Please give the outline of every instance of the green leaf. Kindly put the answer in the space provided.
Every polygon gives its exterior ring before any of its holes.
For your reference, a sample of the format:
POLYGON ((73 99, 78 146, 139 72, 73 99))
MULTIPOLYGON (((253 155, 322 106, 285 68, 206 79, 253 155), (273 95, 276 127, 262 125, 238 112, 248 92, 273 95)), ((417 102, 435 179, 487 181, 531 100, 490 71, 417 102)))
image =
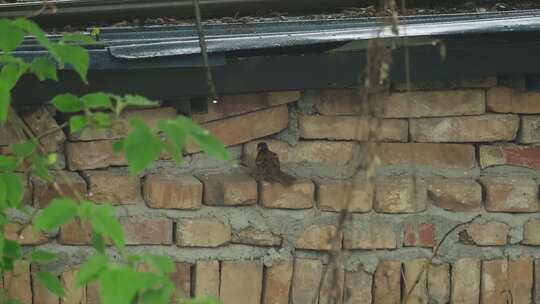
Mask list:
POLYGON ((112 103, 108 94, 97 92, 99 93, 95 93, 87 94, 81 97, 81 99, 87 108, 92 109, 111 109, 112 107, 112 103))
POLYGON ((104 271, 100 277, 100 283, 101 299, 104 304, 131 304, 142 284, 142 282, 138 272, 132 269, 124 267, 126 268, 122 268, 108 269, 104 271))
POLYGON ((79 288, 99 277, 100 273, 106 268, 108 261, 107 257, 102 254, 96 254, 87 259, 86 262, 82 264, 76 276, 75 285, 78 289, 79 288))
POLYGON ((166 144, 165 147, 167 151, 176 162, 180 163, 182 159, 182 152, 186 142, 186 134, 185 129, 179 127, 176 121, 162 120, 158 122, 158 127, 163 134, 166 140, 166 144))
POLYGON ((1 180, 0 178, 0 209, 4 210, 7 206, 7 195, 8 190, 7 185, 2 178, 1 180))
POLYGON ((105 128, 110 127, 112 124, 112 120, 110 115, 106 113, 100 112, 95 112, 97 113, 93 113, 91 117, 94 122, 98 127, 105 128))
POLYGON ((104 254, 105 250, 105 245, 106 247, 105 241, 102 235, 96 231, 97 230, 92 229, 92 237, 91 241, 92 245, 96 250, 99 253, 104 254))
POLYGON ((111 238, 114 243, 119 250, 123 250, 125 245, 123 229, 121 225, 118 220, 111 215, 113 209, 111 204, 107 204, 102 206, 99 206, 92 216, 90 222, 93 229, 100 234, 111 238))
POLYGON ((63 36, 61 40, 61 42, 68 42, 86 44, 95 44, 96 42, 95 38, 91 36, 83 34, 71 33, 65 33, 67 34, 63 34, 63 36))
POLYGON ((142 294, 140 302, 144 304, 166 304, 170 303, 174 290, 174 286, 168 278, 153 278, 152 276, 148 276, 148 279, 159 282, 163 285, 156 289, 151 289, 147 290, 142 294))
POLYGON ((175 266, 173 262, 169 257, 156 255, 146 255, 141 258, 148 264, 155 267, 156 268, 161 272, 165 273, 169 273, 174 271, 175 266))
POLYGON ((41 28, 34 22, 28 19, 23 18, 19 18, 12 22, 12 24, 34 36, 34 37, 42 46, 46 48, 53 57, 58 60, 58 55, 53 45, 47 37, 41 28))
POLYGON ((78 216, 82 219, 86 219, 90 218, 94 210, 95 205, 94 204, 94 203, 88 201, 84 201, 79 205, 78 212, 78 216))
POLYGON ((44 286, 51 292, 62 298, 65 296, 64 290, 58 278, 58 277, 49 272, 41 271, 37 273, 37 277, 41 284, 44 286))
POLYGON ((179 128, 186 129, 189 137, 206 153, 212 156, 225 160, 230 161, 231 159, 229 154, 225 147, 217 138, 210 134, 211 133, 195 123, 191 119, 181 116, 176 119, 179 128))
POLYGON ((132 106, 149 107, 155 106, 159 106, 159 102, 152 101, 143 96, 137 95, 125 95, 123 99, 126 105, 132 106))
POLYGON ((55 260, 58 258, 56 254, 44 250, 38 249, 34 249, 31 254, 31 259, 33 262, 42 263, 47 263, 55 260))
POLYGON ((16 84, 22 75, 23 75, 27 68, 27 64, 22 66, 20 64, 10 63, 3 66, 0 72, 0 81, 6 85, 10 89, 12 89, 16 84))
POLYGON ((64 44, 60 44, 55 46, 58 55, 61 61, 71 65, 79 75, 82 80, 86 85, 87 82, 87 74, 89 63, 89 56, 88 51, 84 48, 79 46, 73 45, 64 44))
POLYGON ((69 126, 71 134, 72 133, 76 133, 80 131, 86 127, 88 123, 88 120, 86 116, 78 115, 70 117, 69 122, 69 126))
POLYGON ((84 106, 83 102, 76 96, 72 94, 68 93, 64 94, 55 96, 52 100, 53 105, 60 111, 62 112, 69 113, 79 112, 83 110, 83 106, 84 106))
POLYGON ((3 255, 8 258, 16 259, 21 259, 22 255, 22 251, 20 245, 15 241, 10 240, 6 239, 4 243, 4 246, 3 255))
POLYGON ((19 175, 12 173, 0 173, 0 180, 5 184, 7 188, 6 199, 9 206, 13 207, 17 207, 21 202, 23 198, 24 194, 24 188, 23 184, 22 179, 19 175))
POLYGON ((10 89, 6 83, 0 82, 0 125, 4 123, 7 119, 8 111, 11 99, 11 93, 10 89))
POLYGON ((77 204, 72 199, 66 198, 59 198, 53 200, 37 217, 35 221, 35 227, 41 230, 50 230, 55 229, 69 222, 75 218, 77 214, 78 208, 77 204))
POLYGON ((10 156, 0 155, 0 171, 13 171, 17 166, 17 158, 10 156))
POLYGON ((36 75, 41 82, 47 79, 52 79, 50 80, 58 81, 57 71, 57 67, 54 61, 44 57, 37 57, 39 58, 34 58, 32 62, 30 67, 30 71, 36 75))
POLYGON ((116 141, 115 141, 112 146, 113 151, 118 153, 123 151, 124 149, 124 139, 120 139, 116 141))
POLYGON ((0 48, 3 52, 8 53, 18 47, 24 38, 24 32, 19 28, 15 26, 9 21, 3 18, 0 22, 0 48))
POLYGON ((129 170, 132 175, 138 174, 154 161, 159 158, 163 148, 163 145, 160 139, 155 136, 147 125, 139 119, 134 118, 129 121, 134 128, 134 129, 124 140, 124 148, 126 157, 128 161, 129 170))
POLYGON ((36 146, 31 140, 28 140, 17 143, 16 143, 10 146, 10 150, 17 156, 21 157, 25 157, 29 156, 33 153, 34 153, 36 146))

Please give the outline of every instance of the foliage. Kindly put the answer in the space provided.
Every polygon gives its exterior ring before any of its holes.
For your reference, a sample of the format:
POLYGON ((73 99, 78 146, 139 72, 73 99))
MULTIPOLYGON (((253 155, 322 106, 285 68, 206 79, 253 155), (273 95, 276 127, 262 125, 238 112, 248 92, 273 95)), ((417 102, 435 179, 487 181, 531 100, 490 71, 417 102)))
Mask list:
MULTIPOLYGON (((44 210, 33 212, 21 204, 24 192, 23 183, 16 171, 22 164, 31 164, 32 174, 51 182, 49 170, 56 165, 56 154, 46 154, 35 137, 9 146, 12 155, 0 155, 0 272, 5 273, 11 271, 18 260, 26 260, 35 264, 46 264, 58 259, 53 252, 37 249, 23 255, 20 243, 6 238, 5 227, 10 221, 8 214, 10 209, 16 209, 32 216, 28 224, 41 231, 55 230, 73 221, 85 221, 91 226, 94 252, 80 267, 75 280, 76 288, 81 288, 92 282, 99 282, 102 302, 106 304, 156 303, 168 303, 176 289, 168 277, 175 267, 169 257, 150 255, 126 255, 123 228, 114 215, 114 209, 110 203, 95 204, 88 201, 62 197, 54 199, 44 210), (117 255, 120 259, 112 259, 111 254, 117 255)), ((95 43, 94 38, 99 31, 93 31, 91 35, 66 34, 57 42, 50 41, 38 25, 27 19, 0 20, 0 125, 6 124, 10 110, 11 92, 23 75, 32 74, 40 80, 58 81, 57 70, 69 67, 78 74, 82 82, 87 83, 87 75, 90 59, 88 51, 81 45, 95 43), (13 51, 24 41, 25 35, 30 35, 48 52, 48 56, 36 58, 28 62, 14 55, 13 51)), ((125 154, 131 174, 136 175, 140 173, 165 152, 180 163, 184 149, 189 142, 196 144, 206 153, 230 161, 225 147, 207 131, 187 118, 181 116, 171 120, 160 120, 154 129, 139 119, 130 119, 131 133, 114 144, 115 151, 125 154)), ((72 133, 80 132, 85 128, 112 128, 117 124, 125 121, 124 109, 132 107, 151 107, 159 104, 142 96, 132 95, 118 95, 100 92, 79 96, 67 93, 52 98, 51 104, 58 110, 69 116, 69 128, 72 133)), ((40 270, 35 277, 50 291, 61 298, 65 295, 64 287, 54 273, 40 270)), ((195 299, 187 303, 209 304, 218 302, 212 299, 195 299)), ((0 295, 3 300, 7 295, 0 295)))

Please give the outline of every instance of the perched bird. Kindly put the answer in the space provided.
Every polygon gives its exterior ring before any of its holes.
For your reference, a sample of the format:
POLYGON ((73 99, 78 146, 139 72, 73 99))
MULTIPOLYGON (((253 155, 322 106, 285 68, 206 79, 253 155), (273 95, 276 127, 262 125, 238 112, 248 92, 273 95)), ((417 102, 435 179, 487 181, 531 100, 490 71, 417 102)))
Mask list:
POLYGON ((256 167, 256 177, 268 182, 272 183, 277 182, 285 186, 289 186, 293 184, 296 178, 281 171, 279 158, 276 153, 269 150, 268 145, 264 142, 260 142, 257 146, 258 153, 255 161, 256 167))

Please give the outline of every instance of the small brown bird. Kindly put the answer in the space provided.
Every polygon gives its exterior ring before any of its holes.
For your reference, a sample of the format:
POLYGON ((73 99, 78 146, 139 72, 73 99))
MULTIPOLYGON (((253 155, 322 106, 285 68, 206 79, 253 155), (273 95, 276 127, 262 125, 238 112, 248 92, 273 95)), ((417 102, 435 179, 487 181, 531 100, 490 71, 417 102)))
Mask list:
POLYGON ((260 142, 257 146, 258 153, 255 161, 256 167, 256 176, 261 179, 270 183, 277 182, 287 187, 293 184, 296 178, 281 171, 279 158, 276 153, 269 150, 268 145, 264 142, 260 142))

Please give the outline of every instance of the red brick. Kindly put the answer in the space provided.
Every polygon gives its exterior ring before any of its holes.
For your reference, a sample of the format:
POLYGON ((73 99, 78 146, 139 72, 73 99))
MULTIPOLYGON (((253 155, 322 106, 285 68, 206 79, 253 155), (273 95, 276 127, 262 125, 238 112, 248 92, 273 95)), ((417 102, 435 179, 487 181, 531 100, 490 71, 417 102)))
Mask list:
POLYGON ((101 168, 105 168, 111 166, 125 166, 128 164, 126 159, 123 154, 114 152, 112 147, 116 140, 100 140, 102 141, 82 142, 67 142, 65 146, 66 152, 67 164, 70 170, 74 171, 83 170, 88 170, 101 168))
POLYGON ((200 298, 201 297, 208 297, 219 298, 220 274, 220 266, 219 261, 213 260, 211 261, 197 261, 195 271, 195 296, 200 298))
POLYGON ((518 134, 518 142, 523 144, 536 143, 540 143, 540 115, 520 115, 521 121, 520 126, 520 130, 518 134))
POLYGON ((292 280, 293 270, 293 265, 292 261, 281 261, 269 267, 267 267, 264 273, 264 291, 262 304, 288 304, 292 280))
POLYGON ((223 261, 222 264, 221 271, 220 300, 225 304, 257 304, 261 303, 263 274, 263 267, 259 262, 253 261, 223 261))
POLYGON ((202 183, 197 179, 190 175, 180 175, 176 176, 157 174, 153 174, 146 177, 143 186, 143 192, 147 205, 151 208, 178 209, 185 209, 189 210, 198 209, 201 207, 203 188, 202 183))
POLYGON ((271 183, 263 181, 261 183, 260 204, 267 208, 296 209, 305 209, 312 208, 314 204, 314 192, 315 188, 313 182, 309 180, 296 180, 293 185, 286 187, 278 183, 271 183))
POLYGON ((405 300, 407 295, 410 294, 406 302, 403 303, 412 304, 418 304, 427 303, 428 298, 427 285, 427 281, 428 259, 416 259, 404 262, 404 292, 403 299, 405 300))
POLYGON ((75 288, 75 282, 77 271, 75 270, 69 270, 61 274, 61 280, 64 286, 65 290, 65 297, 61 300, 61 304, 84 304, 86 299, 86 289, 82 288, 75 288))
POLYGON ((329 265, 325 266, 324 275, 321 282, 321 286, 319 294, 319 304, 343 304, 344 280, 345 272, 341 266, 334 263, 329 265))
POLYGON ((135 176, 130 176, 128 172, 123 170, 110 170, 104 171, 100 170, 98 171, 88 171, 84 172, 85 179, 87 180, 89 189, 88 198, 89 199, 97 203, 103 203, 108 202, 114 205, 129 204, 136 204, 142 202, 141 187, 139 178, 135 176))
POLYGON ((239 231, 234 231, 232 237, 232 242, 237 243, 260 246, 280 246, 282 242, 282 237, 271 232, 258 230, 253 227, 248 227, 239 231))
POLYGON ((248 205, 256 204, 257 200, 257 184, 254 178, 246 174, 238 173, 231 173, 227 174, 215 174, 198 176, 204 186, 204 205, 223 206, 248 205))
MULTIPOLYGON (((248 113, 243 115, 210 122, 202 126, 222 142, 225 146, 229 146, 239 144, 280 132, 287 127, 289 118, 287 105, 285 105, 248 113)), ((186 148, 188 153, 192 153, 200 151, 200 149, 189 144, 186 148)))
POLYGON ((511 141, 515 139, 519 124, 519 118, 517 115, 505 114, 488 114, 479 116, 471 116, 436 118, 411 119, 410 126, 411 140, 418 142, 480 142, 503 141, 511 141))
POLYGON ((433 204, 438 207, 451 211, 459 212, 476 211, 480 210, 482 202, 482 189, 479 183, 473 180, 467 179, 448 179, 437 178, 428 180, 428 197, 433 204))
POLYGON ((380 261, 374 275, 374 290, 373 299, 375 304, 400 304, 401 286, 400 282, 401 280, 401 262, 397 261, 380 261))
POLYGON ((367 272, 363 270, 352 272, 345 272, 345 279, 344 303, 349 304, 372 304, 372 276, 367 272))
POLYGON ((296 242, 296 248, 300 249, 317 250, 331 250, 333 247, 333 243, 341 244, 341 236, 337 236, 337 227, 334 225, 310 225, 305 227, 296 242))
POLYGON ((370 139, 369 134, 371 128, 375 134, 371 135, 373 140, 384 141, 392 141, 405 142, 408 138, 408 122, 404 120, 393 119, 371 120, 363 116, 300 116, 299 122, 300 136, 307 139, 353 140, 366 141, 370 139))
POLYGON ((408 223, 404 225, 404 246, 417 247, 426 247, 430 248, 435 246, 435 239, 436 229, 435 225, 431 223, 424 223, 410 224, 408 223))
POLYGON ((504 87, 495 87, 488 90, 486 95, 487 109, 492 112, 513 113, 540 113, 540 103, 537 102, 540 95, 538 92, 520 92, 504 87))
POLYGON ((80 193, 82 197, 86 197, 87 191, 87 186, 85 180, 78 174, 74 172, 69 172, 65 171, 61 173, 52 171, 52 180, 56 183, 63 193, 63 195, 56 190, 53 185, 47 183, 41 179, 36 177, 32 179, 34 194, 33 192, 34 206, 41 208, 43 208, 49 204, 53 199, 61 197, 67 197, 75 199, 77 198, 72 189, 80 193), (63 174, 69 179, 69 182, 64 181, 63 174))
POLYGON ((424 211, 426 209, 427 195, 426 185, 423 181, 406 178, 387 178, 376 181, 376 186, 374 206, 374 211, 385 213, 415 213, 424 211))
POLYGON ((115 121, 112 127, 108 128, 100 128, 88 127, 79 132, 74 134, 70 134, 69 139, 73 141, 87 141, 109 139, 118 139, 126 136, 133 130, 129 123, 129 119, 134 118, 138 118, 148 124, 152 129, 156 129, 158 120, 167 119, 174 119, 177 115, 176 109, 169 107, 160 107, 162 108, 146 109, 132 109, 124 112, 121 119, 115 121))
POLYGON ((16 300, 21 304, 32 304, 31 282, 30 273, 30 268, 28 262, 20 260, 14 263, 14 267, 13 271, 5 272, 3 276, 3 285, 6 295, 11 299, 16 300))
POLYGON ((480 181, 483 184, 486 195, 485 209, 491 212, 535 212, 539 210, 538 193, 538 185, 534 180, 530 179, 518 178, 514 179, 508 178, 484 178, 480 181))
POLYGON ((23 228, 23 225, 16 223, 12 222, 7 224, 6 224, 4 228, 5 238, 11 240, 17 241, 21 245, 39 245, 47 243, 50 239, 40 231, 30 225, 25 225, 23 228))
POLYGON ((177 300, 184 300, 188 299, 192 296, 191 293, 191 284, 192 280, 191 271, 192 265, 188 263, 176 262, 174 271, 169 276, 176 289, 173 299, 177 300))
POLYGON ((523 226, 523 243, 529 245, 540 245, 540 219, 529 219, 523 226))
POLYGON ((533 282, 533 275, 532 260, 528 259, 523 259, 516 261, 499 260, 485 261, 482 264, 482 280, 481 303, 485 304, 490 303, 531 303, 533 282))
POLYGON ((45 107, 42 107, 24 116, 23 119, 28 126, 47 152, 55 152, 61 150, 66 137, 63 130, 59 128, 59 125, 50 113, 45 107), (49 135, 42 135, 47 134, 49 135))
POLYGON ((523 167, 538 170, 540 170, 540 146, 529 146, 507 145, 482 145, 480 148, 480 164, 482 168, 487 168, 487 167, 503 165, 523 167))
POLYGON ((318 187, 317 198, 320 210, 325 211, 340 212, 346 209, 349 212, 357 212, 361 213, 368 212, 372 209, 373 199, 373 187, 371 187, 366 179, 341 180, 319 179, 315 181, 318 187))
POLYGON ((300 98, 300 91, 283 91, 279 92, 260 93, 250 94, 244 94, 226 95, 219 97, 219 103, 208 103, 208 112, 205 114, 197 114, 193 115, 193 119, 199 123, 203 123, 228 117, 263 109, 296 101, 300 98))
POLYGON ((100 293, 99 286, 99 282, 93 282, 89 284, 88 284, 86 289, 86 293, 87 297, 86 300, 86 304, 101 304, 100 293))
POLYGON ((304 259, 296 258, 294 264, 294 270, 291 297, 292 303, 318 303, 318 287, 322 277, 323 267, 322 263, 318 260, 304 259))
POLYGON ((126 245, 168 245, 172 244, 173 226, 172 220, 165 218, 134 217, 133 217, 123 218, 122 217, 121 222, 124 230, 126 245))
POLYGON ((182 219, 177 224, 177 232, 176 245, 184 247, 217 247, 229 242, 231 239, 231 230, 230 226, 225 224, 218 219, 182 219))
MULTIPOLYGON (((359 156, 359 145, 353 142, 335 141, 300 141, 294 146, 289 146, 286 142, 275 140, 264 140, 268 145, 270 150, 274 152, 279 156, 281 164, 292 163, 300 163, 304 162, 318 164, 337 166, 344 166, 349 164, 359 156)), ((257 154, 256 146, 261 141, 255 141, 244 145, 243 162, 250 167, 254 167, 254 161, 257 154)))
POLYGON ((456 304, 460 303, 467 304, 478 304, 480 299, 480 295, 481 267, 480 260, 472 258, 463 258, 455 262, 452 268, 452 286, 451 303, 456 304))
POLYGON ((59 243, 66 245, 86 245, 90 244, 91 240, 92 233, 90 225, 87 221, 82 222, 78 221, 73 221, 61 227, 59 237, 59 243))
POLYGON ((450 265, 446 263, 437 265, 433 264, 429 265, 428 270, 427 285, 428 283, 428 295, 429 303, 440 304, 444 304, 449 303, 450 299, 450 265))
POLYGON ((462 232, 463 238, 467 239, 462 241, 466 243, 473 242, 471 243, 480 246, 502 246, 506 245, 509 235, 509 230, 510 228, 507 224, 499 222, 492 221, 484 223, 473 223, 469 224, 465 230, 466 236, 462 232))
POLYGON ((344 231, 344 237, 343 245, 345 249, 393 249, 397 248, 397 238, 392 226, 381 224, 374 224, 370 223, 365 229, 348 229, 344 231))
POLYGON ((463 144, 445 144, 423 143, 381 143, 376 151, 376 155, 379 156, 382 165, 403 165, 426 166, 445 169, 469 170, 475 168, 476 164, 475 157, 475 149, 473 145, 463 144))
POLYGON ((540 303, 540 261, 539 259, 535 259, 537 260, 534 260, 534 294, 533 303, 537 304, 540 303))

